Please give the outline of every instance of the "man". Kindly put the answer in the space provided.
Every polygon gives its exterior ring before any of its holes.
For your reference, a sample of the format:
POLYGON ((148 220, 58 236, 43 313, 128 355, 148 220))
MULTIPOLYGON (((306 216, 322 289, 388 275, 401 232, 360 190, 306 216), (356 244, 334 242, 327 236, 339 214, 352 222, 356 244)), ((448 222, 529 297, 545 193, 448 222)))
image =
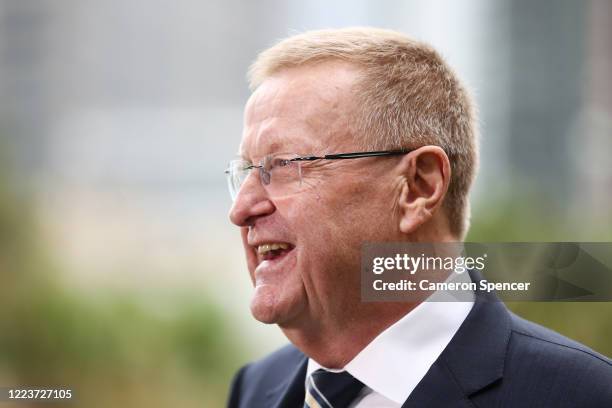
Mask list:
POLYGON ((461 242, 468 227, 468 194, 477 166, 476 120, 471 99, 454 73, 432 48, 391 31, 361 28, 310 32, 287 39, 260 54, 249 72, 253 93, 246 106, 240 159, 232 162, 228 171, 233 203, 229 219, 240 227, 250 275, 254 288, 250 311, 258 321, 277 324, 292 344, 240 370, 233 381, 229 407, 492 407, 612 407, 612 373, 610 360, 581 345, 511 314, 501 302, 488 302, 487 295, 477 292, 471 302, 362 302, 360 296, 360 253, 363 242, 461 242))

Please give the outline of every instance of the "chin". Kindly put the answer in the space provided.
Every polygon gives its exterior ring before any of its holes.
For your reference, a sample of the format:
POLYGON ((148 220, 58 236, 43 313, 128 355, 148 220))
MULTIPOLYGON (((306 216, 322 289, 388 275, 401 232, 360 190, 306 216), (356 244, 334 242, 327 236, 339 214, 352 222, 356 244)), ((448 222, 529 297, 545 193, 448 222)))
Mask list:
POLYGON ((299 305, 295 302, 281 301, 275 292, 271 288, 257 287, 251 301, 250 308, 252 316, 257 320, 266 324, 273 324, 284 325, 294 320, 299 313, 299 305))
POLYGON ((257 320, 262 323, 269 324, 276 324, 280 318, 279 313, 272 309, 264 307, 260 305, 256 304, 251 304, 251 313, 253 317, 257 320))

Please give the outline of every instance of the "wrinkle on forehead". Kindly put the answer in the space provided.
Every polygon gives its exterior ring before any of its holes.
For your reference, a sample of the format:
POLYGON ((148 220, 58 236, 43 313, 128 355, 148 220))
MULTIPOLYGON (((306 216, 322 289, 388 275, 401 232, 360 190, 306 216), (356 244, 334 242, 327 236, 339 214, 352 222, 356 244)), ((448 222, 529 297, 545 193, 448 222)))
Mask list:
POLYGON ((279 151, 303 154, 308 153, 318 153, 329 146, 346 144, 351 135, 350 128, 353 109, 351 88, 357 76, 357 69, 345 63, 327 62, 319 64, 287 69, 265 80, 252 95, 247 104, 244 116, 244 129, 240 152, 245 159, 259 157, 279 151))

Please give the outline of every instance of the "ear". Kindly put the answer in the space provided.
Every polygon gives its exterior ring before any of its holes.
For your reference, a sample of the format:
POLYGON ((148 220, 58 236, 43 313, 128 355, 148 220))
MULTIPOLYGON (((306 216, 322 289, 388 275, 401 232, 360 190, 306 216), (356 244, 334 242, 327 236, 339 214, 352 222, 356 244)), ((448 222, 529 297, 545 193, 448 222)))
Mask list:
POLYGON ((402 177, 401 189, 398 199, 398 205, 400 213, 399 224, 400 231, 407 234, 413 233, 421 226, 431 219, 440 207, 447 192, 450 181, 451 171, 449 159, 443 149, 437 146, 424 146, 405 155, 398 167, 402 177))

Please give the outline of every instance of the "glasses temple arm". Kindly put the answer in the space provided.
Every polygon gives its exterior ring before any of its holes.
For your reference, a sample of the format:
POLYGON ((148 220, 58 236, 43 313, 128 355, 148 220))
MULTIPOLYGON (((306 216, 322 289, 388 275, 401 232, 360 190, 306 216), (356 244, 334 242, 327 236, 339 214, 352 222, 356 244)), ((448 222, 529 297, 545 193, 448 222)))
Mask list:
POLYGON ((310 161, 324 159, 332 160, 371 157, 384 156, 399 155, 408 153, 412 150, 388 150, 386 151, 358 152, 347 153, 331 154, 320 156, 312 156, 298 157, 290 160, 293 161, 310 161))

